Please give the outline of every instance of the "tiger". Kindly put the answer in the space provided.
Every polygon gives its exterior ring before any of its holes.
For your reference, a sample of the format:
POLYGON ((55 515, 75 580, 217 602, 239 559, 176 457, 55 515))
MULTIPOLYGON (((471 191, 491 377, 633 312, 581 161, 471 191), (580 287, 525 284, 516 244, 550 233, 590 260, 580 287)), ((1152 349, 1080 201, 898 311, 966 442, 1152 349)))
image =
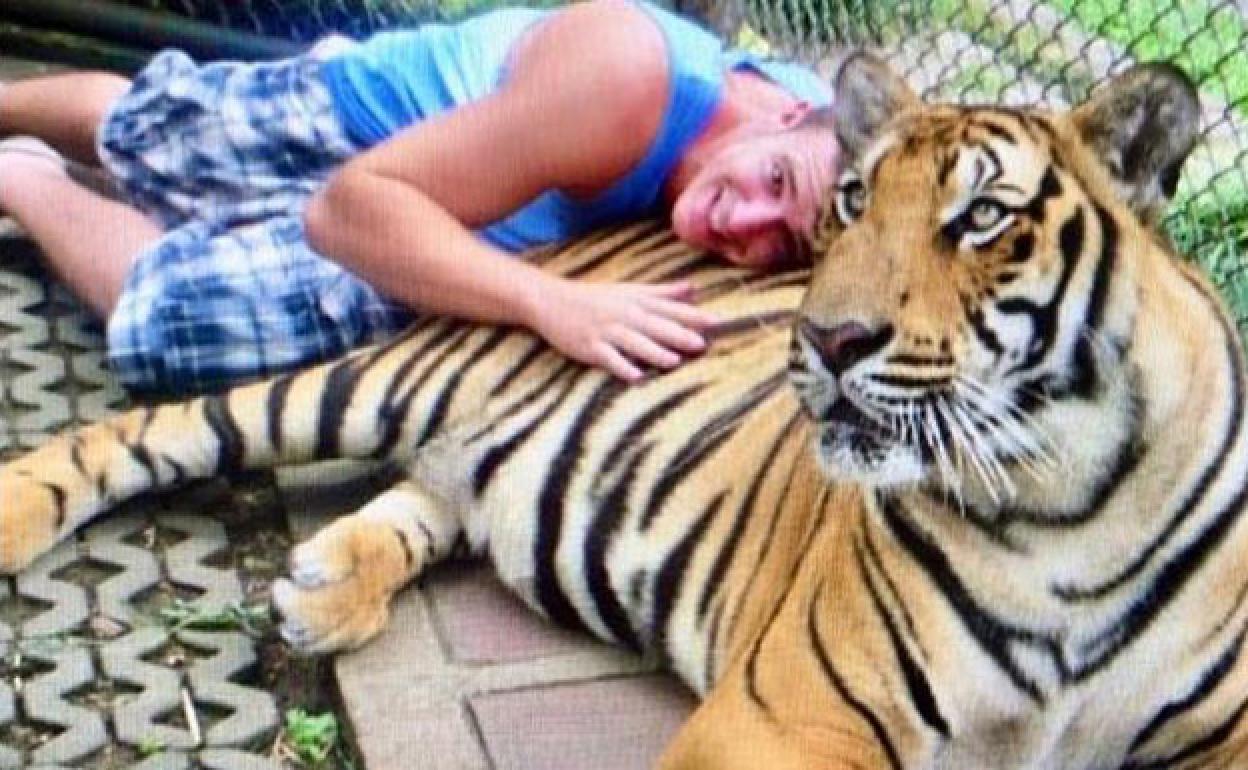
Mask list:
POLYGON ((1133 65, 1069 110, 927 104, 877 57, 850 56, 835 77, 842 170, 822 212, 810 270, 751 275, 679 244, 660 222, 615 229, 535 257, 546 269, 585 280, 693 281, 701 303, 721 318, 706 355, 630 386, 562 358, 525 331, 425 318, 397 338, 319 367, 181 403, 139 409, 63 436, 0 469, 0 565, 14 573, 94 516, 127 497, 203 477, 333 457, 382 458, 405 471, 392 488, 292 549, 288 575, 271 590, 286 641, 298 651, 326 652, 359 646, 383 629, 392 595, 434 563, 462 550, 488 557, 502 581, 548 619, 659 658, 701 699, 661 757, 663 770, 1125 770, 1248 767, 1248 662, 1240 657, 1248 630, 1247 446, 1242 342, 1213 285, 1159 233, 1158 223, 1198 134, 1199 94, 1181 71, 1162 63, 1133 65))

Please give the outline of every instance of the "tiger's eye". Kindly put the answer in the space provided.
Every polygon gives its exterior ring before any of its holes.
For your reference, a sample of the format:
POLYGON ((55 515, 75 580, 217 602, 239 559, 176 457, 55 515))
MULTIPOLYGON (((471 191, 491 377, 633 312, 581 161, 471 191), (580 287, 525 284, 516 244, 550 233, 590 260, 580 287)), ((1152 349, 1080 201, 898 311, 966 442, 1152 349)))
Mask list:
POLYGON ((864 185, 860 182, 854 181, 842 188, 842 203, 850 218, 856 218, 862 215, 866 205, 866 190, 864 185))
POLYGON ((1005 213, 1002 207, 994 201, 978 200, 973 203, 968 212, 968 223, 973 230, 980 231, 988 230, 1000 222, 1005 213))

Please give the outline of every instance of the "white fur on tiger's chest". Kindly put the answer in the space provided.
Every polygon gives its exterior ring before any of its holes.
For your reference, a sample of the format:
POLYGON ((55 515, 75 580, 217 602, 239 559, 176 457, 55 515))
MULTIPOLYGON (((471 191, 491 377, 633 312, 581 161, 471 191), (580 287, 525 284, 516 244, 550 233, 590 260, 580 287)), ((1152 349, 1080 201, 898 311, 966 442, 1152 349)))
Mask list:
POLYGON ((926 750, 915 768, 919 770, 1100 770, 1125 766, 1130 761, 1149 766, 1145 760, 1165 757, 1215 731, 1237 705, 1243 689, 1225 685, 1187 710, 1180 709, 1146 740, 1140 741, 1150 723, 1196 691, 1223 651, 1222 638, 1208 645, 1204 656, 1181 653, 1199 642, 1188 635, 1159 628, 1156 633, 1142 637, 1110 665, 1082 681, 1060 681, 1049 655, 1029 651, 1012 657, 1024 675, 1041 686, 1037 698, 1028 697, 1006 679, 999 667, 984 655, 965 655, 974 643, 968 639, 955 645, 963 654, 950 654, 938 664, 947 671, 935 691, 952 736, 946 739, 924 729, 926 750))

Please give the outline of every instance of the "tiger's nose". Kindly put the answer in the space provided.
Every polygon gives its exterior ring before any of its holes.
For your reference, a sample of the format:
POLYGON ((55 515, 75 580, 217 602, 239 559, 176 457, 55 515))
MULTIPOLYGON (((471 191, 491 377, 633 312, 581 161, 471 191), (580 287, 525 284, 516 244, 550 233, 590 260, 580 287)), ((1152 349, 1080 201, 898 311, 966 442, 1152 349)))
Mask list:
POLYGON ((891 325, 886 324, 874 330, 859 321, 850 321, 831 326, 823 326, 807 318, 802 318, 797 324, 797 332, 817 354, 825 367, 833 374, 840 374, 862 360, 884 348, 892 338, 893 330, 891 325))

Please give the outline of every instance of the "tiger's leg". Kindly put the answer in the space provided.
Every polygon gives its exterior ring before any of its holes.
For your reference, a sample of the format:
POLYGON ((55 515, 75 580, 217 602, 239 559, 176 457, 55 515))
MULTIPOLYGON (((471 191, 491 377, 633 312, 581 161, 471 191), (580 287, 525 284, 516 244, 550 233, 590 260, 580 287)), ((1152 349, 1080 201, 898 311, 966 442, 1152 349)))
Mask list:
POLYGON ((712 693, 711 698, 699 706, 667 747, 658 766, 659 770, 798 770, 806 770, 808 766, 792 747, 785 745, 763 725, 751 720, 744 721, 734 718, 722 703, 717 703, 712 693))
POLYGON ((787 708, 795 707, 806 716, 774 713, 766 701, 747 697, 748 686, 739 667, 730 671, 714 687, 667 747, 658 765, 660 770, 859 770, 888 770, 899 767, 873 738, 860 718, 834 701, 829 701, 799 684, 786 688, 787 708))
POLYGON ((343 516, 291 551, 289 580, 278 580, 273 587, 273 600, 283 619, 281 633, 295 649, 310 654, 357 647, 380 632, 388 620, 390 597, 425 568, 447 556, 460 538, 461 521, 439 500, 411 480, 401 481, 351 515, 343 516))

